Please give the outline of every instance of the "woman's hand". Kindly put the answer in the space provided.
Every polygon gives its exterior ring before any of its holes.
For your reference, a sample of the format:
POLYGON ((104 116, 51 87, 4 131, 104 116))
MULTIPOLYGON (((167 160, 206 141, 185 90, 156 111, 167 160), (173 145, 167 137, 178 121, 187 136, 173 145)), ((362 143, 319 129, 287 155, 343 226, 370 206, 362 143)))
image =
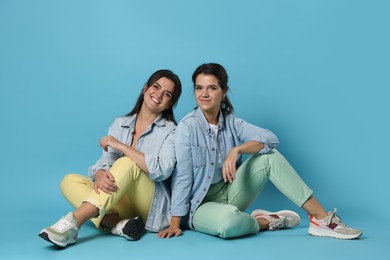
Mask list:
POLYGON ((110 147, 116 150, 121 150, 121 146, 124 145, 123 143, 119 141, 115 138, 112 136, 105 136, 103 137, 102 137, 99 144, 106 152, 108 151, 108 147, 110 147))
POLYGON ((239 155, 240 155, 238 147, 233 147, 229 152, 223 164, 222 173, 224 181, 225 182, 229 181, 231 183, 235 180, 236 174, 236 162, 239 155))
POLYGON ((253 154, 257 153, 263 149, 264 148, 264 144, 257 141, 248 141, 248 142, 232 148, 229 152, 225 160, 223 165, 222 172, 223 178, 225 182, 229 181, 231 184, 236 177, 236 166, 237 158, 242 154, 253 154))
POLYGON ((108 194, 112 194, 110 193, 115 192, 119 189, 118 188, 115 183, 115 180, 113 176, 110 172, 100 169, 95 174, 95 176, 94 189, 97 194, 100 194, 100 190, 108 194))
POLYGON ((181 217, 177 216, 172 216, 170 222, 170 227, 164 230, 161 231, 156 235, 160 238, 169 238, 173 236, 178 236, 182 235, 182 231, 180 228, 181 217))
POLYGON ((161 231, 156 235, 160 238, 169 238, 174 236, 178 236, 182 235, 182 229, 181 231, 180 227, 174 226, 170 226, 170 227, 164 230, 161 231))

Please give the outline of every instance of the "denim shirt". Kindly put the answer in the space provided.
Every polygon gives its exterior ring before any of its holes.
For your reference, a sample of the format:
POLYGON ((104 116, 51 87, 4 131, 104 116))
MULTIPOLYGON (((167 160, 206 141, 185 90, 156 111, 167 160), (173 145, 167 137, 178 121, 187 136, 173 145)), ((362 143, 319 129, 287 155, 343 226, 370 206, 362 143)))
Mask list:
MULTIPOLYGON (((223 159, 225 159, 229 151, 234 147, 249 141, 257 141, 264 144, 264 148, 257 153, 261 154, 268 153, 278 144, 278 138, 270 131, 248 123, 237 117, 232 113, 225 115, 219 112, 219 124, 217 141, 215 141, 212 131, 201 109, 198 108, 188 114, 181 120, 176 129, 175 138, 175 144, 177 163, 175 171, 172 177, 172 197, 171 216, 188 216, 188 226, 192 228, 192 219, 195 212, 202 202, 211 184, 214 173, 216 153, 218 149, 223 159)), ((237 160, 237 168, 241 165, 242 160, 241 155, 237 160)))
MULTIPOLYGON (((136 149, 145 154, 145 160, 149 173, 149 178, 155 182, 154 193, 146 225, 146 229, 157 232, 169 226, 170 217, 169 213, 170 203, 170 180, 168 179, 171 175, 175 167, 176 161, 174 149, 174 133, 176 125, 172 122, 162 118, 160 114, 138 139, 136 149)), ((136 118, 136 115, 120 117, 116 118, 108 130, 108 134, 114 137, 119 141, 130 146, 132 141, 136 118)), ((124 156, 123 153, 108 146, 108 151, 103 153, 100 159, 93 165, 89 169, 88 175, 94 182, 94 177, 97 170, 102 169, 108 171, 116 160, 124 156)))

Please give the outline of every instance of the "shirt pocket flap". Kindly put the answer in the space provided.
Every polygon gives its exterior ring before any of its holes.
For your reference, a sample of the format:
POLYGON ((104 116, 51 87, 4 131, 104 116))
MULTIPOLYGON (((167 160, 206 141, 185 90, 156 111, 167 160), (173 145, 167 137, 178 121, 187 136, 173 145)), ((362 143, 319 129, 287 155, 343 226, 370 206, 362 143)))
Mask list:
POLYGON ((195 168, 199 167, 203 167, 207 164, 206 163, 207 147, 193 146, 191 147, 192 151, 193 167, 195 168))

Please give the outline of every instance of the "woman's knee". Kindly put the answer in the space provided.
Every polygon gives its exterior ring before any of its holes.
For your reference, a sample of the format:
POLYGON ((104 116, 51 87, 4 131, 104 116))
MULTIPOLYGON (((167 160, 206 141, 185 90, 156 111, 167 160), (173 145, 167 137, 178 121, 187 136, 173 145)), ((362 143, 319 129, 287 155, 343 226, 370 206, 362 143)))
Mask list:
POLYGON ((67 187, 68 187, 77 180, 80 175, 71 173, 72 174, 69 174, 65 175, 61 181, 60 186, 61 190, 67 189, 67 187))
POLYGON ((254 156, 250 158, 252 158, 262 165, 267 169, 269 169, 271 166, 277 164, 275 165, 283 164, 287 161, 286 160, 280 152, 275 149, 273 149, 272 152, 264 154, 254 156))
POLYGON ((133 160, 128 157, 122 157, 117 160, 116 160, 112 166, 109 171, 114 177, 116 181, 118 181, 123 178, 137 179, 140 175, 142 170, 139 167, 133 160))
POLYGON ((283 161, 283 162, 287 160, 285 158, 278 150, 274 149, 273 149, 271 153, 267 154, 269 158, 267 158, 275 161, 283 161))
POLYGON ((71 173, 66 175, 65 175, 61 181, 60 186, 61 191, 64 195, 70 192, 73 192, 76 186, 81 184, 84 185, 89 185, 93 182, 87 177, 82 175, 71 173))
POLYGON ((242 236, 248 234, 244 227, 247 226, 245 223, 247 221, 246 214, 239 210, 236 206, 230 205, 226 205, 225 209, 221 217, 221 221, 219 222, 218 231, 220 237, 225 238, 230 238, 242 236))

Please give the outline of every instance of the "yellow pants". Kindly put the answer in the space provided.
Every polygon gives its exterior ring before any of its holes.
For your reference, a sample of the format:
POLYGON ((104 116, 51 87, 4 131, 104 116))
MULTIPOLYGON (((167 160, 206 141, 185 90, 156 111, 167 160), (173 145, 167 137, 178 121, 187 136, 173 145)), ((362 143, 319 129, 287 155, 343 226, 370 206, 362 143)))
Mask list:
POLYGON ((94 190, 94 183, 88 177, 77 174, 69 174, 64 177, 61 183, 61 190, 63 195, 73 207, 78 208, 84 202, 88 202, 96 206, 99 210, 99 216, 91 220, 97 228, 101 229, 103 228, 100 224, 105 215, 111 213, 117 213, 122 219, 126 219, 140 215, 145 223, 147 220, 154 192, 154 182, 150 180, 148 176, 128 157, 122 157, 115 162, 109 171, 113 176, 119 191, 109 194, 100 191, 98 195, 94 190))

